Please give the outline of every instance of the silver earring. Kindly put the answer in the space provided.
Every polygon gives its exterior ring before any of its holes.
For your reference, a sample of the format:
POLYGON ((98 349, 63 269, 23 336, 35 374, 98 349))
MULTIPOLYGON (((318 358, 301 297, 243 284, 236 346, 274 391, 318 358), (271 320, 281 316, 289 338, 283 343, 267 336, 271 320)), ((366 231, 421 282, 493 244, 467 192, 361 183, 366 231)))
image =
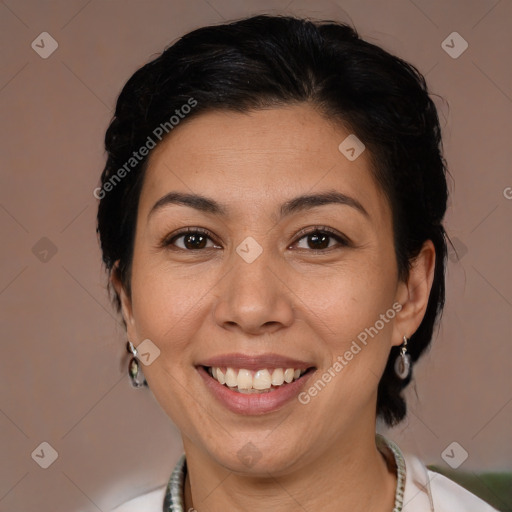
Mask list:
POLYGON ((137 358, 137 351, 133 344, 128 340, 126 345, 127 351, 134 356, 130 359, 128 367, 128 374, 130 378, 131 383, 134 388, 140 388, 148 385, 143 374, 141 370, 141 366, 137 358))
POLYGON ((397 376, 401 379, 406 379, 409 375, 411 367, 411 356, 407 352, 407 343, 408 341, 406 335, 403 338, 403 343, 401 347, 401 352, 399 356, 395 360, 394 370, 397 376))

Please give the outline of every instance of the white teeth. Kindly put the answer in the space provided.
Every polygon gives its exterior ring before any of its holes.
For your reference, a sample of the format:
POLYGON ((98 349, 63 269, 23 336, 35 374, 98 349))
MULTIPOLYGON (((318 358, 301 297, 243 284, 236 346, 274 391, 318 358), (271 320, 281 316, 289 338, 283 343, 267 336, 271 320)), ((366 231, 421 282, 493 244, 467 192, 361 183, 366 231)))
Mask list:
POLYGON ((218 380, 220 384, 225 384, 225 382, 226 382, 224 373, 222 372, 220 368, 216 368, 216 375, 213 376, 218 380))
POLYGON ((302 376, 307 370, 303 370, 290 368, 285 369, 281 368, 277 368, 273 370, 261 369, 255 372, 245 369, 241 369, 237 370, 230 367, 226 368, 224 373, 219 367, 210 367, 208 370, 209 374, 221 384, 230 388, 234 388, 241 393, 264 392, 272 391, 272 387, 277 387, 286 383, 290 383, 302 376))
POLYGON ((290 383, 293 381, 294 375, 294 370, 293 368, 289 368, 285 370, 284 374, 284 378, 285 382, 290 383))
POLYGON ((239 390, 243 389, 246 390, 251 389, 253 386, 253 380, 252 375, 250 371, 245 369, 240 369, 238 373, 237 381, 238 387, 239 390))
POLYGON ((229 387, 236 387, 237 385, 237 374, 234 369, 230 368, 227 368, 225 376, 225 384, 229 387))
POLYGON ((277 386, 282 385, 284 382, 284 374, 283 369, 279 368, 273 371, 272 376, 272 382, 271 380, 272 385, 277 386))
POLYGON ((253 385, 254 389, 260 390, 269 389, 272 385, 270 373, 267 369, 263 369, 256 372, 253 378, 253 385))

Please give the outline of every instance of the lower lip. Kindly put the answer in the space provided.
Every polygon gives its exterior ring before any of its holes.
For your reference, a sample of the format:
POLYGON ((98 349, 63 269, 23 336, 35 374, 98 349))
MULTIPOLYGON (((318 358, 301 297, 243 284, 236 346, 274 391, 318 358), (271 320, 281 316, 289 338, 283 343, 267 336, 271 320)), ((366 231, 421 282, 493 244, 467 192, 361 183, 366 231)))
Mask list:
POLYGON ((218 401, 222 403, 226 408, 235 413, 247 415, 258 415, 272 412, 279 409, 299 395, 309 378, 314 372, 310 371, 296 381, 284 385, 269 392, 245 394, 234 391, 226 386, 221 384, 215 379, 200 365, 197 369, 207 387, 218 401))

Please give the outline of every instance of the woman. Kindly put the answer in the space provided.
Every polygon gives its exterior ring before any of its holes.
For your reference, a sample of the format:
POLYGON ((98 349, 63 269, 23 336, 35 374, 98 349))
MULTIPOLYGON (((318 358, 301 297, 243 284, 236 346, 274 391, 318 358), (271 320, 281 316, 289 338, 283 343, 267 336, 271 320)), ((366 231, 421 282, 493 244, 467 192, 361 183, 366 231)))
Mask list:
POLYGON ((167 485, 124 504, 118 511, 321 510, 326 511, 489 511, 494 509, 446 478, 428 470, 415 456, 404 456, 397 445, 376 432, 377 417, 394 426, 407 415, 401 391, 411 381, 412 367, 428 346, 445 299, 446 236, 442 223, 448 198, 438 116, 422 76, 413 66, 363 40, 347 25, 282 17, 259 16, 224 25, 203 28, 189 33, 131 76, 119 97, 114 118, 105 136, 108 159, 99 189, 98 232, 117 307, 122 313, 132 354, 129 372, 135 386, 146 385, 181 432, 185 451, 167 485))

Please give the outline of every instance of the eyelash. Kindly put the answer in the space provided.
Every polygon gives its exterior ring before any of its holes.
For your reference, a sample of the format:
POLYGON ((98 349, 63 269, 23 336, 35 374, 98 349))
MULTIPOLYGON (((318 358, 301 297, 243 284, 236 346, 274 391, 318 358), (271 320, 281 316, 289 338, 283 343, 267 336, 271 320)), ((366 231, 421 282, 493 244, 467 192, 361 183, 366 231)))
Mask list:
MULTIPOLYGON (((335 239, 341 247, 347 247, 351 245, 348 239, 343 236, 336 231, 326 226, 315 226, 303 229, 298 233, 296 238, 292 245, 312 234, 326 234, 331 238, 335 239)), ((220 245, 216 240, 212 233, 208 230, 203 228, 184 228, 171 236, 163 239, 160 245, 161 248, 171 248, 176 240, 185 235, 192 234, 200 234, 204 235, 216 244, 220 245)), ((324 253, 336 248, 337 247, 329 247, 324 249, 304 249, 309 252, 318 253, 324 253)), ((175 246, 170 250, 177 250, 189 252, 195 252, 207 249, 213 249, 211 247, 200 249, 183 249, 175 246)))

